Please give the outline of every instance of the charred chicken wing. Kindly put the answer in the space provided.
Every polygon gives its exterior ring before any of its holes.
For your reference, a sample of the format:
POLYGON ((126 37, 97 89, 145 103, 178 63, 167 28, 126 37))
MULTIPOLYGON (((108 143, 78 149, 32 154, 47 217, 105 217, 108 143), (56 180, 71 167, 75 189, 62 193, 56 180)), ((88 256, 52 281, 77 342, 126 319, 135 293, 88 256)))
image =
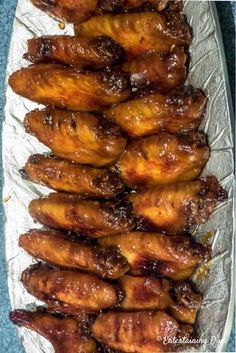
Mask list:
POLYGON ((102 246, 117 246, 122 254, 127 260, 130 266, 132 275, 143 275, 153 273, 176 280, 180 280, 185 279, 191 275, 197 265, 201 263, 204 259, 209 257, 209 249, 204 247, 196 242, 188 236, 181 235, 177 236, 168 236, 164 234, 157 233, 137 232, 130 232, 130 233, 99 239, 99 244, 102 246))
POLYGON ((112 38, 116 42, 120 44, 125 51, 127 58, 129 59, 145 53, 149 51, 169 51, 173 45, 177 45, 186 46, 190 44, 191 40, 190 28, 183 18, 180 16, 174 20, 168 20, 166 17, 155 12, 139 12, 137 13, 130 13, 114 15, 110 14, 93 17, 86 22, 76 26, 76 31, 77 35, 90 36, 97 36, 106 35, 112 38))
POLYGON ((97 353, 95 340, 88 336, 82 329, 80 325, 77 320, 70 318, 61 318, 55 317, 47 313, 40 312, 38 311, 34 312, 30 312, 25 310, 16 310, 10 313, 10 318, 13 323, 19 326, 32 330, 41 335, 51 342, 56 353, 66 353, 70 352, 77 353, 97 353))
POLYGON ((30 156, 25 166, 21 171, 23 177, 32 181, 56 190, 74 193, 82 195, 86 197, 98 197, 111 198, 124 191, 124 185, 120 178, 112 171, 108 169, 96 168, 91 168, 93 167, 79 165, 71 162, 51 156, 37 154, 30 156))
POLYGON ((121 47, 109 38, 105 36, 95 38, 83 37, 63 36, 57 35, 59 36, 50 36, 28 39, 28 50, 24 57, 34 63, 38 63, 43 62, 43 63, 56 62, 67 65, 72 65, 72 66, 88 68, 90 67, 95 68, 102 68, 115 63, 121 58, 123 53, 121 47))
POLYGON ((101 201, 85 200, 74 194, 52 193, 47 196, 31 201, 29 208, 30 215, 39 222, 50 227, 80 232, 93 238, 95 238, 127 232, 134 227, 134 219, 131 205, 126 201, 101 201))
POLYGON ((50 267, 34 265, 24 271, 21 278, 23 284, 28 292, 40 300, 44 301, 50 305, 50 302, 60 302, 63 311, 64 306, 67 312, 68 307, 75 310, 83 310, 89 312, 96 312, 106 308, 114 307, 121 299, 119 291, 113 286, 107 283, 98 277, 92 274, 85 273, 74 271, 50 269, 50 267))
POLYGON ((161 132, 160 134, 151 136, 134 141, 129 145, 124 153, 118 161, 118 165, 121 176, 127 185, 133 188, 146 187, 154 186, 160 184, 168 184, 181 181, 187 181, 192 180, 200 174, 209 157, 209 148, 206 143, 205 134, 194 132, 189 135, 171 135, 165 132, 161 132))
POLYGON ((37 137, 39 141, 49 147, 56 156, 72 161, 83 164, 90 164, 94 166, 99 167, 115 162, 119 156, 124 151, 126 144, 126 139, 122 137, 118 126, 105 120, 88 113, 72 112, 55 110, 51 107, 40 111, 36 110, 27 114, 24 123, 26 131, 37 137))
POLYGON ((133 353, 153 353, 173 351, 174 346, 168 342, 164 344, 165 337, 173 340, 176 338, 179 326, 176 320, 172 317, 163 312, 159 311, 160 312, 131 312, 127 313, 119 312, 110 312, 100 315, 95 321, 92 326, 92 334, 98 341, 116 350, 133 353))
POLYGON ((206 106, 206 98, 202 90, 198 89, 193 89, 190 85, 179 89, 175 92, 170 94, 164 95, 157 93, 145 96, 141 98, 122 103, 104 112, 106 118, 115 122, 126 132, 132 137, 137 137, 149 135, 163 131, 173 133, 186 132, 198 128, 206 106))
POLYGON ((227 192, 220 186, 216 177, 211 176, 199 180, 154 187, 139 192, 135 194, 130 194, 129 199, 133 205, 134 212, 139 221, 139 229, 148 230, 157 230, 164 231, 170 234, 180 233, 186 231, 190 226, 205 223, 215 208, 218 201, 223 201, 227 199, 227 192))
POLYGON ((131 86, 139 89, 146 90, 155 89, 161 92, 166 92, 170 91, 184 83, 187 75, 187 70, 185 65, 187 56, 186 55, 183 47, 174 47, 171 52, 157 53, 148 53, 141 56, 125 63, 121 67, 122 71, 126 72, 130 76, 131 86))
POLYGON ((13 73, 9 79, 9 84, 13 91, 18 94, 35 102, 46 105, 51 105, 60 108, 69 109, 73 111, 100 111, 106 107, 125 100, 130 96, 130 90, 128 81, 124 76, 119 73, 105 72, 82 72, 77 69, 61 65, 51 64, 36 64, 23 68, 13 73))
POLYGON ((20 236, 19 245, 21 247, 31 255, 39 259, 60 267, 72 269, 77 269, 92 272, 102 277, 113 279, 119 278, 129 269, 127 261, 120 253, 118 249, 114 248, 102 248, 98 246, 93 246, 81 243, 72 237, 67 236, 59 232, 51 230, 32 230, 27 233, 20 236))

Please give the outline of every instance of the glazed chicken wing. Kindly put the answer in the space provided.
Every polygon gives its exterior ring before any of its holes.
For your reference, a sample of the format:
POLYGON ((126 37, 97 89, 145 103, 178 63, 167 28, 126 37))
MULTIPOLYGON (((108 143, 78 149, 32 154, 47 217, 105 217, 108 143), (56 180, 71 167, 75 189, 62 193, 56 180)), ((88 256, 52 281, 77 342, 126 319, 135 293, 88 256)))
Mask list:
POLYGON ((107 283, 95 275, 91 274, 74 271, 52 269, 46 266, 34 265, 24 271, 22 274, 21 280, 27 291, 37 298, 49 304, 54 302, 58 302, 61 304, 62 312, 64 312, 63 307, 67 310, 69 306, 74 312, 78 311, 97 312, 103 309, 114 307, 122 298, 121 294, 117 288, 107 283))
POLYGON ((110 312, 100 315, 95 321, 92 326, 92 334, 98 341, 110 347, 110 348, 124 352, 137 353, 153 353, 173 351, 174 346, 168 342, 164 344, 165 336, 173 340, 176 338, 179 326, 176 320, 172 317, 163 312, 150 312, 131 312, 127 313, 121 312, 110 312))
POLYGON ((37 137, 39 141, 43 143, 51 149, 54 155, 75 162, 83 164, 88 164, 99 167, 114 163, 125 149, 126 143, 126 139, 122 137, 118 126, 105 120, 88 113, 72 112, 56 110, 52 108, 47 108, 41 111, 37 110, 27 113, 24 124, 27 132, 37 137))
POLYGON ((130 143, 118 162, 118 166, 121 176, 127 185, 135 189, 141 187, 149 187, 161 184, 170 184, 176 182, 193 180, 200 174, 209 157, 209 148, 206 143, 206 136, 202 133, 194 132, 188 135, 172 135, 165 132, 137 140, 130 143))
POLYGON ((190 226, 205 223, 215 208, 218 201, 223 201, 227 199, 227 193, 219 184, 218 180, 213 176, 212 176, 198 180, 155 187, 141 191, 135 194, 131 194, 129 198, 133 205, 134 212, 139 221, 139 229, 146 230, 157 230, 164 231, 171 234, 181 233, 189 229, 190 226))
POLYGON ((186 63, 187 55, 186 55, 183 47, 174 47, 170 52, 154 53, 148 53, 134 59, 125 63, 121 66, 121 70, 125 72, 130 75, 131 86, 138 89, 143 91, 153 89, 157 90, 161 92, 167 92, 172 90, 184 83, 187 75, 186 63))
POLYGON ((166 17, 155 12, 139 12, 137 13, 128 13, 115 15, 109 14, 101 16, 96 16, 79 25, 75 29, 77 35, 90 36, 94 36, 106 35, 112 38, 116 42, 120 44, 125 51, 127 58, 129 59, 145 53, 149 51, 169 51, 173 45, 177 45, 186 46, 190 44, 191 40, 190 28, 183 18, 180 15, 177 19, 169 20, 166 17))
POLYGON ((62 64, 76 66, 76 67, 93 68, 103 68, 116 62, 119 61, 122 56, 123 52, 120 46, 114 42, 109 37, 101 36, 96 38, 82 37, 78 37, 58 35, 59 36, 50 36, 28 39, 28 50, 24 57, 34 63, 45 62, 43 63, 57 62, 62 64))
POLYGON ((92 272, 102 277, 113 279, 119 278, 129 269, 127 261, 120 253, 118 249, 114 248, 101 248, 103 247, 89 245, 78 242, 75 238, 67 236, 59 232, 51 230, 32 230, 27 233, 20 236, 19 241, 19 246, 29 253, 30 255, 54 265, 70 269, 77 269, 92 272))
POLYGON ((149 135, 163 131, 174 133, 186 132, 198 128, 206 106, 206 98, 204 92, 199 89, 193 89, 190 85, 179 89, 173 93, 165 95, 157 93, 146 96, 120 104, 104 112, 106 118, 115 122, 127 133, 132 137, 139 137, 149 135))
POLYGON ((61 318, 55 317, 47 313, 40 312, 38 311, 34 312, 30 312, 25 310, 15 310, 9 315, 12 322, 17 325, 32 330, 41 335, 51 342, 56 353, 66 353, 70 352, 77 353, 97 353, 95 340, 88 336, 82 329, 79 323, 75 319, 69 318, 61 318))
POLYGON ((105 72, 82 72, 77 69, 61 65, 51 64, 36 64, 23 68, 13 73, 9 79, 9 84, 13 91, 18 94, 35 102, 46 105, 51 105, 60 108, 69 109, 73 111, 100 111, 106 107, 125 100, 130 96, 130 90, 128 81, 124 76, 119 73, 105 72))
POLYGON ((21 173, 24 178, 56 190, 74 193, 87 197, 97 197, 110 198, 114 197, 123 191, 125 187, 119 176, 109 169, 95 168, 80 165, 61 159, 51 156, 37 154, 30 156, 25 166, 21 171, 21 173))
POLYGON ((31 216, 39 222, 50 227, 80 232, 85 235, 95 238, 127 232, 134 227, 134 218, 132 212, 132 208, 128 202, 124 201, 101 201, 85 200, 74 194, 53 193, 30 202, 29 209, 31 216))
POLYGON ((139 310, 164 310, 171 313, 177 320, 187 324, 195 324, 196 316, 202 302, 202 295, 193 291, 190 283, 181 281, 172 283, 165 279, 161 279, 149 276, 150 277, 134 277, 126 275, 119 279, 120 288, 125 292, 125 299, 119 304, 119 308, 126 311, 139 310))
POLYGON ((193 272, 197 265, 201 263, 204 259, 209 258, 209 249, 204 247, 196 242, 188 236, 181 235, 177 236, 168 236, 164 234, 157 233, 137 232, 138 231, 125 234, 99 239, 99 245, 106 247, 107 246, 117 246, 124 257, 126 257, 131 269, 131 274, 136 275, 143 275, 153 273, 176 280, 180 280, 188 278, 193 272))

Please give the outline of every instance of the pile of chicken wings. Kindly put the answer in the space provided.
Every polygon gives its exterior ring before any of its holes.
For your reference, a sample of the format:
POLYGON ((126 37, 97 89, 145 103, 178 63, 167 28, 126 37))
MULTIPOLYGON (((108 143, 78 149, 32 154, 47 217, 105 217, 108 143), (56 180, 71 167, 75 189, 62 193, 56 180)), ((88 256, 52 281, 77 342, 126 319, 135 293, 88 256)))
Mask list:
POLYGON ((19 244, 28 254, 42 261, 22 272, 21 280, 27 291, 46 304, 32 312, 18 309, 10 313, 11 320, 46 337, 53 345, 56 353, 84 353, 107 352, 151 353, 175 351, 179 341, 197 336, 194 327, 197 314, 202 302, 202 296, 189 280, 196 267, 211 257, 209 246, 196 242, 190 234, 192 227, 206 222, 218 203, 227 199, 227 192, 220 186, 216 176, 199 177, 210 155, 206 134, 198 130, 205 112, 207 101, 205 93, 200 89, 184 84, 187 77, 189 60, 188 49, 192 39, 192 32, 183 15, 181 1, 156 0, 32 0, 33 4, 55 19, 75 24, 75 36, 45 36, 28 40, 28 52, 23 56, 33 64, 12 73, 8 82, 15 93, 46 106, 27 113, 24 122, 25 131, 35 137, 51 150, 51 154, 32 154, 20 172, 25 180, 47 186, 56 191, 30 202, 29 211, 32 218, 44 226, 41 230, 30 230, 19 237, 19 244))

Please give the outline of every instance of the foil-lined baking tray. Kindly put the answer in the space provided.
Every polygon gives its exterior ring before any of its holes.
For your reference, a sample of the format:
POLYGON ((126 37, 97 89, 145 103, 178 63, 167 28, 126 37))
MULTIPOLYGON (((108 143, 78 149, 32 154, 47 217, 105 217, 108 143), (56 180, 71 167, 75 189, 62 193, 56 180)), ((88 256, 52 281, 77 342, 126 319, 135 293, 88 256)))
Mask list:
MULTIPOLYGON (((192 351, 207 352, 224 351, 230 332, 233 314, 233 215, 234 193, 233 158, 233 143, 231 123, 232 113, 228 82, 222 41, 214 2, 206 1, 184 1, 184 12, 193 30, 194 38, 190 49, 191 61, 188 82, 194 86, 204 89, 208 96, 208 106, 206 115, 201 128, 208 133, 211 150, 211 157, 204 171, 204 175, 214 174, 219 178, 222 184, 229 192, 229 200, 218 207, 207 223, 195 229, 194 233, 198 240, 206 242, 206 237, 212 245, 213 251, 213 259, 207 264, 197 270, 193 278, 204 296, 203 306, 199 313, 197 323, 200 336, 200 346, 192 351)), ((21 178, 19 171, 31 154, 44 152, 48 150, 33 137, 26 134, 22 125, 25 114, 30 110, 35 109, 38 105, 16 95, 8 86, 6 92, 5 119, 3 126, 3 147, 5 230, 6 258, 8 266, 8 281, 10 297, 12 308, 25 308, 32 309, 40 302, 27 293, 20 282, 21 272, 34 261, 23 250, 18 247, 18 236, 33 227, 41 227, 34 223, 27 211, 27 206, 31 200, 49 192, 47 188, 33 184, 21 178)), ((19 0, 14 22, 6 76, 6 83, 10 74, 21 67, 27 66, 28 62, 22 58, 26 48, 26 40, 34 36, 61 34, 73 34, 73 27, 69 24, 62 30, 57 22, 51 19, 48 15, 33 7, 29 0, 19 0)), ((19 329, 19 335, 27 353, 53 352, 51 345, 43 338, 25 329, 19 329)))

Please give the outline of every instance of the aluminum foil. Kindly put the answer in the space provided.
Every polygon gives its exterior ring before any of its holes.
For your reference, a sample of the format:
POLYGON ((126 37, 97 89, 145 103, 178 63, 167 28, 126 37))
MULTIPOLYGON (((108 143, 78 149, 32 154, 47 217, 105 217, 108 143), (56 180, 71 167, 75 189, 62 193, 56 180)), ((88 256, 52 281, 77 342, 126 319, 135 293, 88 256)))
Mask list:
MULTIPOLYGON (((206 224, 196 228, 194 233, 198 240, 206 241, 205 233, 209 232, 209 240, 213 248, 213 259, 201 269, 197 271, 193 278, 204 295, 203 305, 198 316, 198 330, 202 343, 199 348, 194 350, 208 352, 223 351, 229 337, 233 313, 233 216, 233 200, 234 188, 233 165, 233 147, 230 118, 230 105, 228 91, 228 85, 221 39, 213 2, 205 1, 185 1, 184 11, 190 24, 193 28, 194 38, 190 49, 191 57, 190 71, 188 80, 193 86, 203 88, 208 93, 208 106, 206 115, 201 128, 208 132, 211 149, 211 157, 204 171, 204 175, 215 174, 229 193, 229 200, 219 206, 206 224), (200 275, 209 271, 208 275, 200 275)), ((33 309, 39 302, 25 291, 20 281, 21 272, 34 261, 31 257, 18 247, 18 236, 33 227, 41 227, 34 223, 27 211, 27 206, 31 200, 49 192, 47 188, 39 186, 23 180, 18 172, 31 154, 44 152, 48 150, 33 137, 26 134, 22 125, 25 114, 39 105, 15 95, 8 85, 6 93, 5 118, 3 126, 4 205, 5 209, 5 232, 6 256, 8 267, 8 281, 10 297, 12 308, 24 308, 33 309)), ((52 20, 48 15, 33 7, 29 0, 19 0, 14 23, 8 63, 6 80, 16 70, 29 64, 22 56, 26 49, 26 40, 34 36, 40 36, 50 34, 73 34, 73 27, 68 24, 62 31, 56 21, 52 20)), ((26 329, 19 329, 19 337, 23 342, 26 352, 31 353, 53 352, 52 346, 45 339, 26 329)))

